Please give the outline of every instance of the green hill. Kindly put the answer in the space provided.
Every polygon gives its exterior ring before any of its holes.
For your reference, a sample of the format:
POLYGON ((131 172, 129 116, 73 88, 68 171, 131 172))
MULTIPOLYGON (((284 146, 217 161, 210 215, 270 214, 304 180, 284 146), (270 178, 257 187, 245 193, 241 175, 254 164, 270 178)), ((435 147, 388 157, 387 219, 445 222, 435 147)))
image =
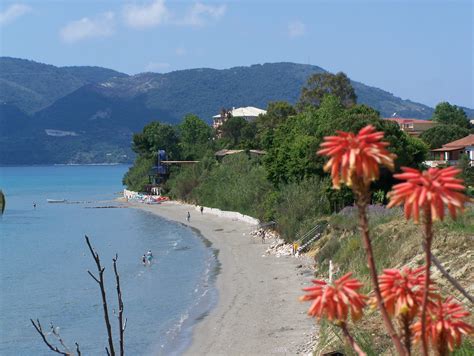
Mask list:
MULTIPOLYGON (((294 104, 298 99, 301 88, 311 74, 325 72, 321 67, 291 63, 270 63, 219 70, 205 68, 176 71, 164 74, 152 73, 143 73, 131 76, 109 69, 97 67, 57 67, 22 59, 0 57, 0 88, 0 129, 0 164, 67 163, 90 163, 99 162, 106 157, 122 157, 118 160, 130 160, 130 141, 133 132, 140 131, 144 125, 153 120, 176 123, 189 113, 196 114, 208 122, 223 107, 254 106, 266 109, 269 102, 283 100, 294 104), (35 153, 26 154, 34 147, 35 153)), ((384 116, 390 116, 395 112, 401 117, 430 118, 434 110, 428 106, 399 98, 386 91, 356 82, 352 82, 360 103, 365 103, 375 108, 384 116)), ((474 113, 467 111, 469 117, 474 113)))
POLYGON ((33 113, 51 104, 56 100, 87 84, 102 81, 114 76, 125 76, 127 75, 109 69, 97 67, 65 67, 61 68, 28 60, 6 57, 0 57, 0 102, 11 104, 28 113, 33 113))

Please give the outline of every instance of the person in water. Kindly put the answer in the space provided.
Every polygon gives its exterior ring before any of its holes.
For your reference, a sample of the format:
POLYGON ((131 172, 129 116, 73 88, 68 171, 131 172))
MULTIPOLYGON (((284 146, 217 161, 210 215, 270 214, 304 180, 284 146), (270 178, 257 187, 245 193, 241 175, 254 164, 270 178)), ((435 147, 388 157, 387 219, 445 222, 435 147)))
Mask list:
POLYGON ((148 252, 146 254, 147 261, 150 266, 153 258, 153 255, 151 251, 152 250, 148 250, 148 252))
POLYGON ((35 210, 36 208, 36 202, 33 202, 33 206, 35 210))
POLYGON ((142 261, 143 265, 146 265, 147 261, 145 254, 142 256, 142 261))

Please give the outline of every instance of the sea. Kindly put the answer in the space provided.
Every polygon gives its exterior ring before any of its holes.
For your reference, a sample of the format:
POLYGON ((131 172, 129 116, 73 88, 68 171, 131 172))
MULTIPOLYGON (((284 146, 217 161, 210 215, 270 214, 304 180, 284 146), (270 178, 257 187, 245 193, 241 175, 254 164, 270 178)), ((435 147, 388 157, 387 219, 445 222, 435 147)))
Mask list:
POLYGON ((6 195, 6 210, 0 218, 0 355, 51 355, 50 351, 32 325, 30 319, 39 320, 50 341, 58 345, 58 340, 51 332, 51 323, 72 352, 78 342, 83 355, 106 355, 105 348, 108 344, 99 286, 87 272, 97 275, 97 268, 85 242, 85 234, 89 237, 105 268, 104 275, 116 352, 118 348, 117 294, 112 261, 116 253, 124 306, 124 316, 127 320, 125 334, 125 352, 131 355, 181 355, 190 344, 193 326, 206 315, 216 303, 217 295, 214 283, 218 268, 216 252, 208 241, 196 231, 178 222, 173 222, 137 209, 124 207, 115 201, 123 189, 122 178, 129 166, 123 165, 101 166, 63 166, 0 167, 0 187, 6 195), (151 266, 142 265, 142 256, 150 249, 154 256, 151 266), (63 203, 48 203, 46 199, 67 200, 63 203))

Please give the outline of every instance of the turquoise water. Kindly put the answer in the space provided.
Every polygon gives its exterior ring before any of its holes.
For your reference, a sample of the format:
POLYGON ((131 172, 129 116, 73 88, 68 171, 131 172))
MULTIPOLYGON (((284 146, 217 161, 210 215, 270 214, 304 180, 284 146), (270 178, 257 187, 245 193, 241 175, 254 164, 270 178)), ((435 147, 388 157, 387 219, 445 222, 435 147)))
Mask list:
MULTIPOLYGON (((7 205, 5 213, 0 219, 0 355, 51 355, 28 319, 39 319, 46 328, 51 321, 61 329, 61 335, 68 345, 74 348, 74 342, 78 342, 84 355, 104 355, 107 341, 98 286, 87 273, 88 269, 95 272, 95 265, 85 243, 84 234, 88 235, 99 253, 104 266, 110 307, 117 309, 112 259, 117 252, 127 326, 125 336, 126 353, 134 355, 180 354, 190 342, 192 324, 208 312, 215 301, 215 291, 211 286, 216 263, 213 252, 195 232, 184 226, 135 209, 96 209, 97 206, 118 205, 113 200, 122 189, 121 178, 128 167, 120 166, 56 166, 34 167, 0 167, 0 188, 6 193, 7 205), (154 264, 148 268, 141 264, 141 257, 150 248, 155 256, 154 264), (66 199, 74 204, 48 204, 45 199, 66 199)), ((117 322, 112 315, 114 334, 118 331, 117 322)))

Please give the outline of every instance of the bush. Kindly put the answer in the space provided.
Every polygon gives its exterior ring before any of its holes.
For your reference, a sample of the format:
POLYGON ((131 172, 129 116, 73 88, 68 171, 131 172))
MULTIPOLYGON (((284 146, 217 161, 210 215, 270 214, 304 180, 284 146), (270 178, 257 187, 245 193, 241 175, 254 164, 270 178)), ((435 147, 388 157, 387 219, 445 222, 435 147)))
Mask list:
POLYGON ((202 179, 200 185, 196 187, 193 195, 197 203, 207 206, 221 209, 242 212, 240 213, 258 217, 264 211, 263 207, 266 197, 274 190, 271 184, 267 179, 267 173, 264 167, 260 164, 258 159, 250 158, 245 154, 237 154, 223 158, 222 164, 216 166, 209 171, 205 179, 202 179))
POLYGON ((330 202, 325 193, 327 184, 327 180, 316 177, 312 177, 299 183, 291 183, 281 187, 275 209, 275 219, 278 223, 277 230, 286 241, 294 241, 302 234, 314 226, 318 218, 322 215, 330 213, 330 202))
POLYGON ((144 191, 145 185, 149 183, 148 174, 154 163, 154 158, 150 158, 143 156, 138 156, 135 161, 134 165, 128 170, 124 176, 123 180, 123 184, 127 186, 127 189, 135 191, 144 191))

